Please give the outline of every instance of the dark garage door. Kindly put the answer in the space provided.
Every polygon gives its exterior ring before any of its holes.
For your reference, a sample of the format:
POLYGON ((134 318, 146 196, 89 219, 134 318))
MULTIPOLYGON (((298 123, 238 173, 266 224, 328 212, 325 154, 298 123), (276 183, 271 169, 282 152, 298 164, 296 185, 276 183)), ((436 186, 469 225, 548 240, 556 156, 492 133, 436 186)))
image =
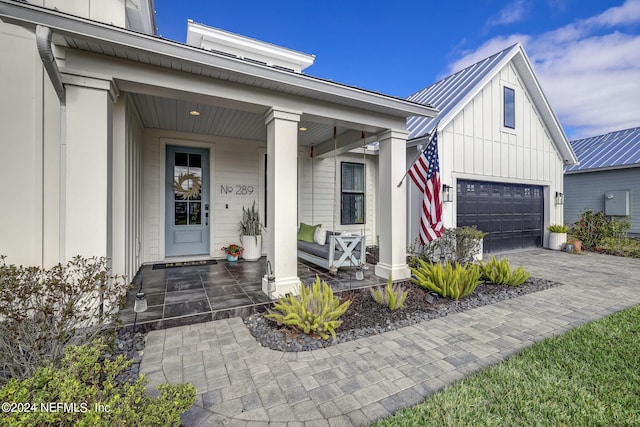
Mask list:
POLYGON ((457 187, 457 227, 476 225, 478 229, 489 233, 484 240, 484 252, 494 253, 504 251, 542 246, 543 208, 543 190, 541 186, 462 180, 458 180, 457 187))

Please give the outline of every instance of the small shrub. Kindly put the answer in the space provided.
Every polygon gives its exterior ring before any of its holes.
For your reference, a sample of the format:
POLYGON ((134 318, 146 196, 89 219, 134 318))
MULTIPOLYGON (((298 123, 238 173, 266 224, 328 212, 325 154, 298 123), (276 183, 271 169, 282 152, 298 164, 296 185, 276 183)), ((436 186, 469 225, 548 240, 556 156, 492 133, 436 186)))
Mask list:
POLYGON ((625 239, 631 226, 629 217, 625 217, 621 219, 613 219, 609 221, 603 211, 595 212, 591 210, 586 210, 574 225, 572 233, 575 238, 582 241, 583 247, 590 249, 601 246, 607 237, 616 240, 621 241, 625 239))
POLYGON ((423 245, 416 239, 413 244, 408 247, 407 251, 410 256, 408 263, 415 268, 417 267, 417 257, 428 262, 436 262, 442 259, 462 263, 472 262, 474 255, 480 251, 482 239, 488 234, 478 230, 476 226, 465 226, 456 228, 447 228, 441 237, 423 245))
POLYGON ((403 287, 399 284, 393 284, 391 276, 389 278, 387 284, 384 288, 380 287, 371 288, 370 292, 374 300, 379 303, 388 307, 392 311, 403 308, 406 299, 408 295, 408 291, 405 291, 403 287))
POLYGON ((554 233, 566 233, 569 231, 569 227, 566 225, 556 224, 552 224, 547 227, 547 231, 554 233))
POLYGON ((80 425, 103 426, 148 425, 167 426, 180 424, 180 414, 188 410, 195 401, 196 389, 190 384, 181 384, 177 385, 161 384, 158 388, 160 395, 155 399, 146 394, 145 389, 147 382, 142 375, 133 384, 126 382, 119 382, 115 379, 133 362, 120 355, 112 361, 101 357, 107 347, 103 340, 96 340, 90 345, 65 347, 63 358, 56 363, 40 367, 34 371, 32 375, 24 379, 12 379, 0 389, 0 399, 4 402, 36 404, 35 410, 7 412, 0 413, 0 424, 8 426, 37 425, 58 425, 65 426, 80 425), (48 411, 40 405, 49 403, 58 404, 68 404, 67 408, 61 407, 48 411))
POLYGON ((0 257, 0 342, 0 368, 16 379, 24 378, 32 374, 38 366, 61 359, 65 346, 86 344, 112 326, 118 315, 117 310, 125 295, 128 285, 109 274, 106 258, 84 258, 77 256, 64 265, 59 264, 49 269, 9 265, 0 257))
POLYGON ((495 284, 510 286, 518 286, 525 282, 530 276, 530 275, 522 265, 515 269, 512 269, 507 258, 503 258, 498 261, 494 256, 490 261, 481 266, 482 276, 488 281, 495 284))
POLYGON ((472 293, 482 281, 480 268, 474 264, 461 265, 457 262, 453 264, 447 260, 445 267, 438 263, 430 264, 419 258, 419 268, 411 268, 413 276, 412 281, 418 285, 431 291, 435 292, 444 297, 449 297, 457 300, 472 293))
POLYGON ((279 299, 264 317, 293 328, 309 335, 317 335, 326 340, 329 336, 336 337, 335 330, 343 323, 338 319, 346 312, 352 301, 340 302, 339 298, 334 296, 331 287, 317 276, 311 288, 301 284, 299 290, 299 295, 286 296, 279 299))
POLYGON ((591 210, 586 210, 575 224, 572 233, 574 237, 582 241, 583 247, 589 249, 600 245, 602 241, 607 234, 608 222, 604 212, 594 212, 591 210))

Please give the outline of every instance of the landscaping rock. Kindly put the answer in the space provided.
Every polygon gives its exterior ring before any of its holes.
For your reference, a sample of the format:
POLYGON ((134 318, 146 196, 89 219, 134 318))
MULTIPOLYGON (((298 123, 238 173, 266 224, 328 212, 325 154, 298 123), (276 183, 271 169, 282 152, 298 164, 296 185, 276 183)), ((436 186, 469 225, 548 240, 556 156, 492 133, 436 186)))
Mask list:
MULTIPOLYGON (((474 293, 457 301, 434 294, 419 287, 410 282, 402 284, 409 293, 403 309, 392 311, 374 301, 368 289, 352 291, 342 294, 353 301, 347 312, 339 319, 344 322, 336 331, 336 339, 331 338, 327 340, 297 332, 264 318, 262 314, 254 314, 245 319, 245 325, 261 346, 284 352, 308 351, 331 346, 335 344, 386 332, 422 321, 438 318, 449 314, 467 310, 561 285, 560 283, 537 278, 530 278, 520 286, 512 287, 485 283, 478 286, 474 293)), ((341 296, 340 292, 335 295, 341 296)))

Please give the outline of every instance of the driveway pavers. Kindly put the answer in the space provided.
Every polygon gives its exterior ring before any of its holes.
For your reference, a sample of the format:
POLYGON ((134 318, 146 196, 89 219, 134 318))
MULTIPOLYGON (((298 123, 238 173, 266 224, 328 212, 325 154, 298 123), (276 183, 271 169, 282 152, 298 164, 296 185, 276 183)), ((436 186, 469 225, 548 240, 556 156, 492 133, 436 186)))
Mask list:
POLYGON ((590 253, 578 255, 541 249, 507 254, 512 264, 523 264, 533 276, 561 282, 562 286, 416 324, 408 327, 310 352, 284 353, 261 347, 252 337, 240 317, 149 332, 140 369, 150 381, 150 391, 161 383, 193 382, 197 390, 196 404, 182 417, 183 425, 190 426, 228 425, 233 426, 281 425, 286 426, 354 426, 367 425, 423 400, 444 387, 466 376, 495 364, 534 343, 640 303, 640 260, 590 253))

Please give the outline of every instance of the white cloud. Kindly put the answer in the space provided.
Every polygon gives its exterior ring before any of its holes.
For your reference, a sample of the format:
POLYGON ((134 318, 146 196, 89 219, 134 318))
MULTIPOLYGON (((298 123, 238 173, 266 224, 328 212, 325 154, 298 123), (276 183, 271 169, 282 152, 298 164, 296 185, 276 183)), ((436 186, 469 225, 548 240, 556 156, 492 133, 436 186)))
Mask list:
POLYGON ((640 0, 628 0, 621 6, 611 8, 600 14, 539 35, 516 34, 492 38, 473 51, 463 52, 461 58, 450 65, 450 71, 454 72, 520 41, 526 49, 544 91, 551 105, 571 139, 597 135, 616 130, 640 126, 640 34, 624 34, 625 25, 640 23, 640 0))
POLYGON ((524 16, 525 12, 525 4, 524 0, 515 0, 514 2, 509 4, 500 10, 497 17, 493 18, 489 20, 488 25, 499 25, 508 24, 522 20, 524 16))

